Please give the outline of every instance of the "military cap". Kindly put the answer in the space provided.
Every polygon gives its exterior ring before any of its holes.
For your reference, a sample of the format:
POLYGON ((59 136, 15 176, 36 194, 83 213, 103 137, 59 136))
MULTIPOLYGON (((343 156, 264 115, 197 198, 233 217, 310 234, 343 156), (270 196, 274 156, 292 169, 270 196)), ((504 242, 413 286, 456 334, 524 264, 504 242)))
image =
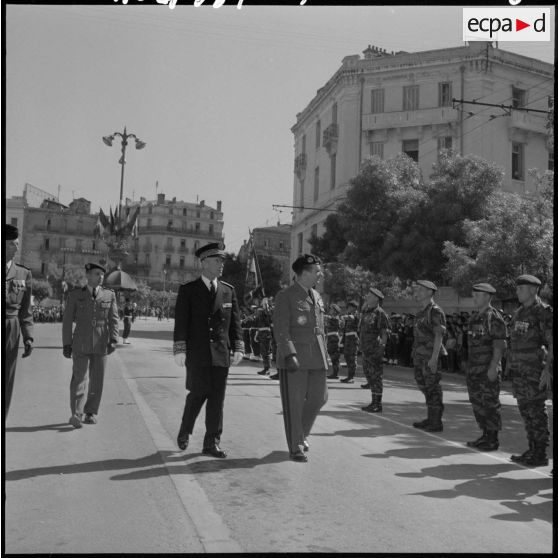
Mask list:
POLYGON ((478 283, 480 284, 475 284, 472 288, 473 291, 489 293, 490 294, 494 294, 496 293, 496 289, 491 285, 487 283, 478 283))
POLYGON ((298 274, 306 265, 321 264, 321 260, 317 256, 310 254, 303 254, 297 258, 293 263, 291 267, 294 272, 298 274))
POLYGON ((526 274, 519 276, 516 281, 516 285, 524 285, 541 286, 541 281, 536 277, 532 275, 526 274))
POLYGON ((373 287, 370 287, 369 292, 373 294, 377 297, 383 300, 384 296, 381 291, 373 287))
POLYGON ((102 266, 96 263, 94 263, 90 262, 90 263, 85 264, 85 268, 86 272, 90 271, 94 269, 100 269, 104 274, 106 273, 106 269, 102 266))
POLYGON ((224 258, 225 254, 224 249, 223 251, 220 243, 210 243, 196 250, 195 254, 200 260, 204 260, 205 258, 218 256, 224 258))
POLYGON ((352 300, 348 302, 348 306, 353 306, 354 308, 358 308, 359 304, 356 300, 352 300))
POLYGON ((416 282, 417 284, 422 286, 433 291, 437 291, 437 287, 433 282, 426 280, 417 280, 416 282))
POLYGON ((19 234, 18 229, 16 226, 9 224, 5 224, 5 240, 14 240, 18 238, 19 234))

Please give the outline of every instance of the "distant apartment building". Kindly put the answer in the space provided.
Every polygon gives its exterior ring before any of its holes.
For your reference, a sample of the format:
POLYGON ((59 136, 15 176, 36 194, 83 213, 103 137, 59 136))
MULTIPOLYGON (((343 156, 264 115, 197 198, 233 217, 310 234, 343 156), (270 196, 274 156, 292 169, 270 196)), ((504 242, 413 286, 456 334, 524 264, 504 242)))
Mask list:
POLYGON ((291 260, 310 249, 309 238, 323 235, 325 218, 345 196, 351 178, 356 177, 363 159, 375 155, 387 159, 403 152, 418 162, 424 176, 428 177, 441 149, 450 148, 463 155, 474 154, 496 163, 505 170, 503 189, 525 195, 534 190, 534 185, 527 172, 532 167, 542 171, 553 167, 553 152, 547 148, 546 114, 519 110, 525 108, 546 111, 554 88, 554 65, 500 49, 487 42, 473 42, 467 46, 412 53, 404 52, 391 53, 370 46, 360 55, 345 56, 341 66, 297 117, 296 124, 292 127, 295 143, 291 260), (453 98, 495 104, 512 105, 512 110, 451 102, 453 98))

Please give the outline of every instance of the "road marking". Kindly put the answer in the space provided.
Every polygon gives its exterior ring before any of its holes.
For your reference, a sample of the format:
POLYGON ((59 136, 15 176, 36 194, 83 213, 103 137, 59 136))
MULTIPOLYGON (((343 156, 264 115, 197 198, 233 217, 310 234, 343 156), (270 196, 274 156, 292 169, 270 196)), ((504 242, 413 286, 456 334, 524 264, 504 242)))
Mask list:
POLYGON ((177 462, 167 458, 178 452, 174 442, 167 433, 155 412, 150 407, 140 392, 136 381, 128 377, 126 367, 116 353, 113 358, 137 405, 140 413, 167 470, 169 477, 175 486, 178 495, 188 516, 194 525, 200 541, 207 553, 240 553, 245 550, 233 539, 230 531, 216 512, 204 491, 195 479, 194 475, 173 474, 173 468, 177 462))

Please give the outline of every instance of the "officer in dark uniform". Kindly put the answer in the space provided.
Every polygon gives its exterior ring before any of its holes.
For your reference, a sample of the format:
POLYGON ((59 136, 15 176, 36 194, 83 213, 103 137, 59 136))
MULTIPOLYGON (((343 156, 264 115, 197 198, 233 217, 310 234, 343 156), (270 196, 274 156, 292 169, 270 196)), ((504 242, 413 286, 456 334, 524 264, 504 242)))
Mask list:
POLYGON ((276 295, 273 319, 275 337, 277 344, 277 364, 279 375, 281 398, 286 436, 291 459, 298 462, 306 462, 307 458, 304 452, 310 448, 307 439, 319 411, 327 401, 327 359, 324 329, 324 305, 319 293, 313 288, 322 276, 319 258, 310 254, 303 254, 291 266, 296 275, 295 281, 276 295))
POLYGON ((348 312, 342 319, 343 329, 342 339, 341 343, 343 347, 343 352, 347 367, 348 374, 346 378, 341 379, 340 382, 345 383, 352 383, 356 372, 358 347, 359 343, 358 332, 358 316, 357 311, 359 303, 353 300, 347 304, 348 312))
POLYGON ((33 318, 30 306, 31 301, 32 277, 30 270, 14 261, 14 257, 19 249, 19 233, 17 227, 6 223, 5 232, 6 275, 5 280, 5 323, 4 332, 6 377, 4 405, 4 417, 7 418, 13 390, 20 339, 22 333, 25 348, 21 358, 27 358, 32 352, 33 336, 33 318))
POLYGON ((425 396, 428 414, 426 419, 413 423, 414 427, 433 432, 443 431, 442 416, 444 407, 442 389, 440 384, 441 374, 439 367, 439 358, 442 347, 442 340, 446 326, 445 312, 433 301, 433 296, 437 289, 436 285, 430 281, 424 280, 418 280, 415 287, 415 297, 421 308, 415 315, 414 326, 414 342, 412 354, 415 378, 418 387, 425 396))
POLYGON ((63 356, 73 359, 72 374, 70 385, 70 405, 72 414, 69 421, 75 428, 81 428, 82 423, 95 424, 101 400, 107 356, 114 352, 118 339, 118 309, 114 291, 101 286, 106 268, 95 263, 87 263, 85 267, 88 284, 82 288, 75 289, 69 293, 62 326, 63 356), (87 398, 85 396, 88 383, 87 398), (74 321, 76 325, 72 332, 74 321), (87 379, 89 369, 89 383, 87 379))
POLYGON ((546 395, 546 388, 552 375, 551 370, 553 362, 553 310, 539 298, 538 291, 542 281, 531 275, 521 275, 516 281, 516 291, 520 305, 513 315, 510 325, 510 347, 508 353, 507 365, 512 384, 512 392, 517 401, 518 407, 525 426, 529 445, 529 449, 520 455, 512 455, 510 460, 532 467, 548 465, 547 449, 549 438, 548 418, 545 405, 546 395))
POLYGON ((180 450, 186 449, 198 414, 206 401, 206 429, 202 453, 223 459, 228 455, 219 446, 223 425, 223 409, 229 365, 236 365, 243 359, 244 347, 239 307, 234 287, 218 279, 222 274, 225 254, 218 243, 211 243, 198 249, 195 254, 200 259, 202 271, 199 278, 180 286, 176 302, 173 351, 176 364, 183 368, 186 364, 186 389, 190 391, 187 396, 177 441, 180 450), (231 350, 234 354, 231 362, 231 350))
POLYGON ((476 441, 467 442, 467 446, 476 448, 482 451, 493 451, 499 448, 498 433, 501 429, 501 407, 499 396, 501 385, 501 373, 500 365, 501 357, 506 347, 506 327, 502 316, 491 304, 491 299, 496 290, 493 286, 487 283, 480 283, 473 286, 473 300, 479 311, 470 317, 467 330, 469 353, 466 378, 469 397, 477 423, 483 433, 476 441))

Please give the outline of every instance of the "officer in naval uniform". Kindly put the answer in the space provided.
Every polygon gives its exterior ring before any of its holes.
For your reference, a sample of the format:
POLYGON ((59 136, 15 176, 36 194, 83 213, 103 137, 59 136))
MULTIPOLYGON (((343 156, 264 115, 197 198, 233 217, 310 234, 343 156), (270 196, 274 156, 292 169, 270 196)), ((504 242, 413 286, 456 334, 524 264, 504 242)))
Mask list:
POLYGON ((291 459, 295 461, 306 462, 307 458, 304 452, 309 449, 307 439, 319 411, 328 400, 326 376, 328 367, 324 328, 324 304, 318 292, 313 288, 322 276, 319 258, 305 253, 293 263, 292 268, 296 275, 293 284, 279 292, 276 296, 273 320, 275 337, 277 345, 277 364, 285 429, 291 459))
POLYGON ((30 309, 31 295, 31 283, 32 277, 29 269, 15 262, 14 258, 19 248, 19 233, 17 227, 6 223, 5 228, 5 255, 6 259, 5 294, 5 318, 4 337, 6 378, 4 404, 4 417, 7 418, 13 390, 20 339, 22 335, 25 349, 22 358, 28 357, 32 353, 33 333, 33 317, 30 309))
POLYGON ((182 368, 186 367, 186 387, 188 391, 177 441, 178 447, 182 450, 187 448, 199 412, 206 401, 205 433, 202 453, 225 459, 227 453, 219 447, 223 426, 223 408, 229 367, 240 363, 244 353, 243 331, 241 325, 240 312, 234 287, 218 279, 222 274, 225 254, 218 243, 211 243, 198 249, 195 254, 200 259, 202 272, 199 278, 180 286, 176 302, 173 351, 176 364, 182 368), (234 354, 231 360, 231 350, 234 354))
POLYGON ((115 350, 119 335, 118 318, 118 311, 115 292, 101 286, 105 272, 105 268, 95 263, 89 263, 85 265, 87 285, 73 290, 69 294, 62 324, 63 356, 73 359, 72 376, 70 384, 70 405, 72 414, 69 421, 75 428, 81 428, 82 422, 95 425, 101 399, 107 356, 115 350), (89 385, 86 393, 88 370, 89 372, 89 385))

